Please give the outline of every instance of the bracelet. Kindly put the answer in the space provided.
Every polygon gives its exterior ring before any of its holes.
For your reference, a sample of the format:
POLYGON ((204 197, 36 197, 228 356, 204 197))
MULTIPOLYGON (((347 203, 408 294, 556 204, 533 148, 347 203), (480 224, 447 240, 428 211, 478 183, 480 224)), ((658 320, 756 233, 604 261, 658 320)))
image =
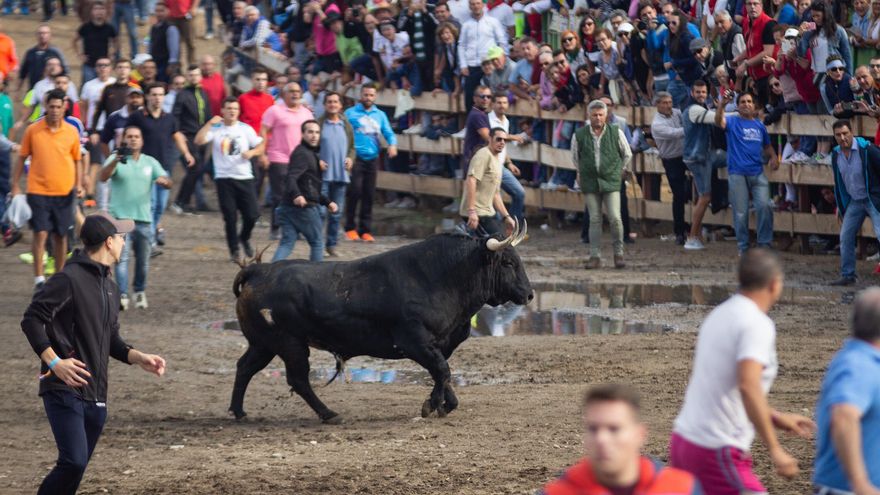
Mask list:
POLYGON ((48 367, 49 369, 53 369, 54 367, 61 359, 60 357, 56 355, 56 357, 48 363, 48 367))

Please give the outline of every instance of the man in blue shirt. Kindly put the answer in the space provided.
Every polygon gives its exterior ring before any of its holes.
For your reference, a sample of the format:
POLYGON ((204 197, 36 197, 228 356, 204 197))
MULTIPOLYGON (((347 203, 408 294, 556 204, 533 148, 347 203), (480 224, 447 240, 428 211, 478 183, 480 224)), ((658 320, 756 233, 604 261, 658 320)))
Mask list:
MULTIPOLYGON (((319 153, 323 172, 322 194, 337 204, 340 209, 328 215, 325 248, 328 255, 332 257, 337 255, 336 250, 341 212, 344 204, 346 189, 350 181, 350 174, 356 157, 354 144, 353 129, 346 117, 342 113, 342 98, 340 94, 330 91, 324 97, 324 113, 318 121, 322 128, 319 153)), ((322 209, 322 215, 326 215, 326 211, 322 209)))
MULTIPOLYGON (((715 125, 725 130, 728 144, 728 168, 729 198, 733 208, 733 223, 740 255, 749 248, 749 211, 750 195, 757 217, 757 246, 769 248, 773 237, 773 226, 772 213, 769 203, 769 182, 763 171, 763 153, 769 154, 769 166, 775 171, 779 166, 778 158, 770 142, 768 131, 762 122, 758 119, 753 95, 749 93, 741 93, 737 99, 737 115, 726 116, 724 112, 716 112, 715 125)), ((719 107, 724 108, 732 99, 732 92, 728 91, 722 95, 719 107)))
POLYGON ((374 105, 377 94, 376 85, 366 83, 361 90, 361 98, 359 103, 345 111, 345 116, 353 127, 356 156, 355 163, 351 173, 351 182, 346 192, 345 209, 346 222, 345 226, 346 236, 349 240, 371 242, 375 240, 371 234, 372 206, 375 190, 378 158, 381 152, 379 134, 383 136, 388 144, 387 153, 389 158, 394 158, 397 154, 396 138, 386 114, 374 105), (355 218, 359 201, 361 204, 360 215, 356 224, 355 218))
POLYGON ((878 495, 880 484, 880 288, 872 287, 861 292, 855 300, 852 317, 852 336, 832 359, 823 381, 816 409, 818 434, 813 480, 816 494, 839 495, 878 495))
POLYGON ((840 234, 841 266, 841 278, 830 284, 836 286, 848 286, 856 283, 855 258, 855 243, 856 237, 866 217, 870 216, 875 232, 880 232, 880 181, 880 150, 865 139, 853 137, 849 120, 839 120, 833 124, 833 133, 838 145, 832 151, 831 163, 835 182, 834 190, 839 215, 842 220, 840 234))

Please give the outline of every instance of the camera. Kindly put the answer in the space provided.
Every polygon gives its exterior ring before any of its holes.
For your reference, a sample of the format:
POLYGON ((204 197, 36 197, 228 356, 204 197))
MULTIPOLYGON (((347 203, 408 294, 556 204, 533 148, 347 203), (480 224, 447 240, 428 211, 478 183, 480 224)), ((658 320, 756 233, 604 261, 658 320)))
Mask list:
POLYGON ((362 10, 358 7, 352 9, 352 16, 356 18, 360 17, 361 11, 362 10))
POLYGON ((849 111, 853 110, 853 103, 851 102, 842 102, 841 105, 842 110, 849 111))
POLYGON ((734 92, 730 89, 726 89, 724 92, 724 97, 728 99, 732 99, 734 96, 734 92))
POLYGON ((132 154, 132 149, 123 144, 117 148, 115 152, 120 164, 126 164, 128 157, 132 154))

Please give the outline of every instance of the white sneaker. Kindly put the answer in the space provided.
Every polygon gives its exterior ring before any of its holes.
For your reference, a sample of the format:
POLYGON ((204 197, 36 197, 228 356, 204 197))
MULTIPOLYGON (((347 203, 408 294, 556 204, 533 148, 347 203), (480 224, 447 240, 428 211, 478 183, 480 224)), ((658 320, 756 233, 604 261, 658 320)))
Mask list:
POLYGON ((401 209, 410 209, 416 207, 416 201, 411 197, 407 196, 399 201, 399 203, 394 207, 401 209))
POLYGON ((688 238, 684 245, 684 250, 701 250, 705 249, 704 243, 697 238, 688 238))
POLYGON ((146 298, 145 292, 135 292, 135 308, 140 309, 147 309, 148 307, 147 296, 146 298))
POLYGON ((122 294, 120 298, 120 311, 126 311, 129 309, 129 305, 130 301, 128 295, 126 294, 122 294))
POLYGON ((417 123, 401 132, 404 134, 413 134, 417 135, 422 133, 422 125, 421 123, 417 123))

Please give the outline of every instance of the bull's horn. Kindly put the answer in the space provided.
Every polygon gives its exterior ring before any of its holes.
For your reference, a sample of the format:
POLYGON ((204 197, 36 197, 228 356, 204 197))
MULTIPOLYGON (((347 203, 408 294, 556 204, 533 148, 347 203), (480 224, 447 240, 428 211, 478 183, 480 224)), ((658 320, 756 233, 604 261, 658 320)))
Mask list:
POLYGON ((515 226, 510 236, 501 241, 496 240, 498 239, 491 238, 487 240, 486 247, 491 251, 499 251, 505 248, 510 245, 513 240, 518 236, 519 232, 519 225, 515 218, 515 226))
POLYGON ((527 236, 527 221, 524 219, 522 231, 519 234, 511 243, 512 246, 515 247, 523 241, 527 236))

